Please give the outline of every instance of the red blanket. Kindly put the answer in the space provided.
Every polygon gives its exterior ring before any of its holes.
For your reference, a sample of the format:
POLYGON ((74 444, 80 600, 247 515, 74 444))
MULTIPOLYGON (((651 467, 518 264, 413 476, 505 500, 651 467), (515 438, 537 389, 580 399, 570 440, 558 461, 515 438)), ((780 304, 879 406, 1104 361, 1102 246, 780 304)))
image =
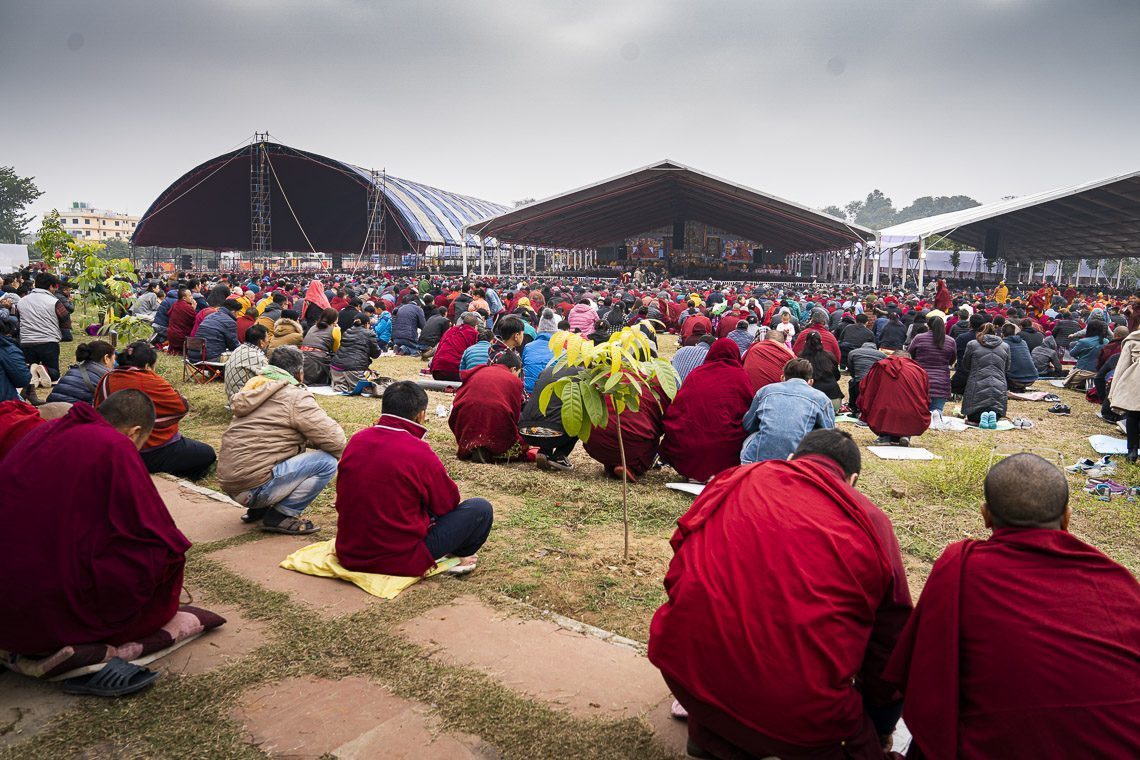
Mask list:
POLYGON ((753 393, 743 368, 737 343, 727 338, 721 338, 711 346, 702 365, 691 371, 665 415, 663 423, 664 433, 660 448, 661 456, 684 477, 703 482, 720 472, 739 464, 741 447, 746 436, 741 420, 752 402, 753 393))
POLYGON ((1140 743, 1140 586, 1127 570, 1061 529, 996 529, 988 541, 965 541, 950 545, 934 566, 912 618, 904 630, 884 676, 905 688, 905 721, 926 758, 1134 758, 1140 743))
POLYGON ((899 356, 892 356, 874 363, 859 385, 859 406, 862 412, 862 418, 876 435, 905 437, 922 435, 930 426, 929 398, 929 378, 925 370, 910 358, 899 356))
POLYGON ((484 447, 496 455, 504 454, 516 444, 521 442, 517 427, 522 405, 523 381, 504 365, 484 365, 475 368, 467 374, 455 397, 448 423, 456 439, 458 447, 457 456, 461 459, 468 459, 475 448, 484 447))
POLYGON ((0 533, 0 577, 20 581, 6 584, 4 603, 0 605, 0 649, 30 655, 50 652, 65 646, 99 642, 119 644, 151 634, 174 616, 177 610, 188 541, 176 527, 132 442, 105 422, 91 406, 77 402, 66 416, 34 428, 0 463, 0 482, 10 484, 29 479, 41 487, 8 489, 0 507, 5 530, 0 533))

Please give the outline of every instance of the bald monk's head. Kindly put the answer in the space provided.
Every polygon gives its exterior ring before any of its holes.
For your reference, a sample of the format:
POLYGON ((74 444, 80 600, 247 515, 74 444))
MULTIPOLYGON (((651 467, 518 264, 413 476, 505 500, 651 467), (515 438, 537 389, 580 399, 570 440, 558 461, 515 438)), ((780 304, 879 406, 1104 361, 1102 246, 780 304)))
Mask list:
POLYGON ((992 528, 1032 528, 1067 529, 1070 513, 1068 505, 1069 489, 1066 478, 1058 468, 1039 456, 1031 453, 1021 453, 1004 459, 991 468, 984 482, 985 503, 981 507, 986 526, 992 528))
POLYGON ((106 398, 97 410, 111 426, 131 439, 137 449, 141 449, 149 437, 154 427, 156 418, 155 406, 146 394, 136 389, 123 389, 112 394, 106 398))

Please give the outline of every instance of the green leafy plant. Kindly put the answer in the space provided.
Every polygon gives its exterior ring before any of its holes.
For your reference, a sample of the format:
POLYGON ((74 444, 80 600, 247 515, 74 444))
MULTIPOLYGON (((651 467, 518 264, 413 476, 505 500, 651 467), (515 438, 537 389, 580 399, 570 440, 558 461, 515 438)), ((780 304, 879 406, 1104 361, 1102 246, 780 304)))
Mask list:
POLYGON ((676 372, 668 361, 654 357, 649 338, 639 325, 614 332, 606 343, 595 344, 574 333, 560 331, 550 337, 550 348, 557 355, 552 367, 555 375, 567 367, 577 370, 548 384, 539 396, 539 407, 544 415, 553 395, 557 393, 562 402, 561 415, 565 433, 587 442, 594 427, 604 428, 609 425, 610 408, 617 417, 616 426, 622 473, 622 503, 624 534, 624 558, 629 556, 628 473, 620 421, 621 414, 627 411, 638 412, 642 403, 661 403, 654 389, 659 388, 670 400, 675 397, 679 382, 676 372))
POLYGON ((62 220, 58 211, 54 209, 44 216, 34 244, 43 261, 59 275, 71 274, 76 262, 69 245, 75 243, 74 238, 63 229, 62 220))

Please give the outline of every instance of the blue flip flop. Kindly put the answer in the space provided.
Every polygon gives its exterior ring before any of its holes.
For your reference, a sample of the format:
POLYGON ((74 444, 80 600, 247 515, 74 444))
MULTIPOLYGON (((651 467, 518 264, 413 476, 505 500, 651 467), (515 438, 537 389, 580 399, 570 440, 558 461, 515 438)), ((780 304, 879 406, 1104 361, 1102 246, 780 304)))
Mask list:
POLYGON ((65 680, 63 684, 63 692, 70 694, 100 696, 107 697, 120 697, 140 691, 150 686, 159 677, 160 673, 135 665, 115 656, 101 670, 95 673, 65 680))

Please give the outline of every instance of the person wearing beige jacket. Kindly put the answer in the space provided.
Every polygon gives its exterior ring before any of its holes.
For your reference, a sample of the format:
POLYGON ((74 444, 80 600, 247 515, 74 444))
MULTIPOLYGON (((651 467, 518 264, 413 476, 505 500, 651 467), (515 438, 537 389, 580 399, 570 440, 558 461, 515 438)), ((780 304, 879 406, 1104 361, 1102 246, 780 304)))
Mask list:
POLYGON ((300 519, 302 512, 320 493, 336 474, 338 461, 346 445, 346 437, 340 426, 316 402, 310 390, 299 383, 304 362, 301 351, 293 346, 281 346, 274 350, 269 363, 230 400, 234 418, 223 435, 217 470, 218 482, 228 495, 248 510, 242 521, 259 524, 263 531, 300 535, 313 533, 319 530, 311 521, 300 519))
POLYGON ((1125 418, 1127 445, 1127 460, 1133 464, 1137 461, 1140 444, 1140 329, 1131 333, 1123 340, 1118 361, 1109 390, 1109 404, 1112 409, 1124 413, 1125 418))

